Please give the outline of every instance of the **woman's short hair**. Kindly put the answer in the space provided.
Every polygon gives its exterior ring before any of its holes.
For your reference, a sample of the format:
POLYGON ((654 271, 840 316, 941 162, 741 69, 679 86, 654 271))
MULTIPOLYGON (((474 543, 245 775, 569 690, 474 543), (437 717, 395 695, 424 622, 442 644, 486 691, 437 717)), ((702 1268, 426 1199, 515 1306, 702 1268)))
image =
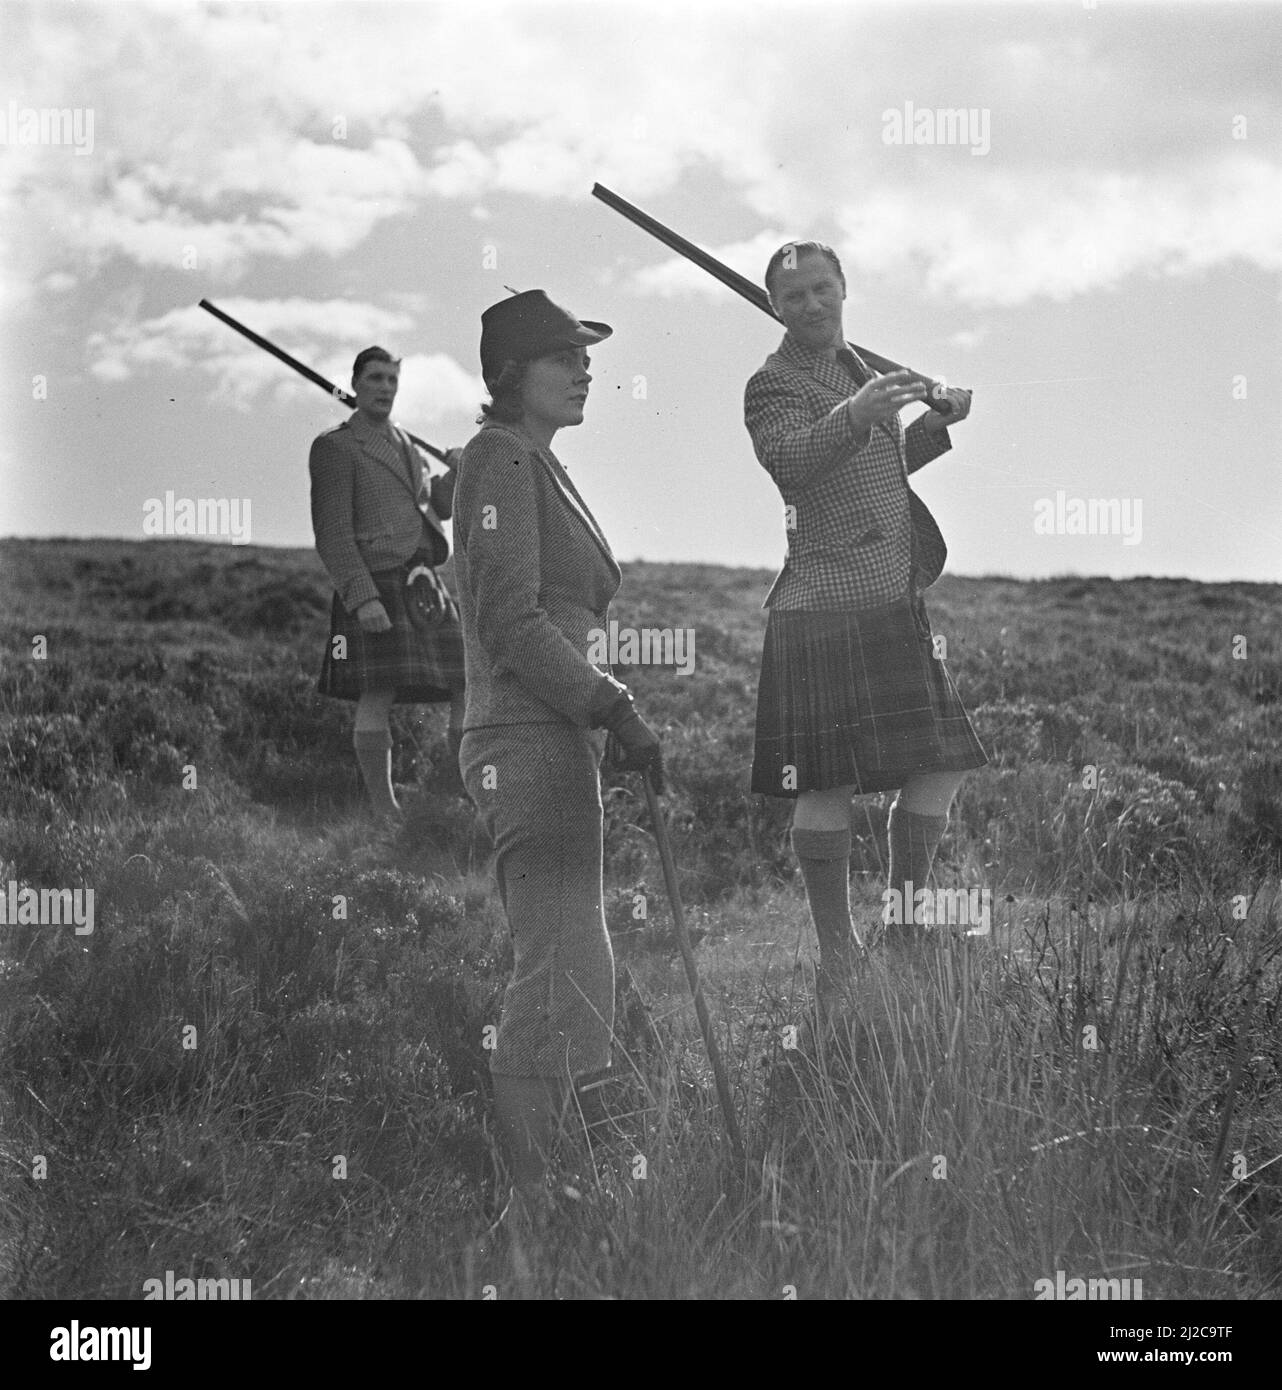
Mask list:
POLYGON ((355 358, 352 371, 352 383, 354 387, 366 366, 373 361, 386 362, 398 367, 401 359, 395 358, 385 349, 380 346, 375 345, 362 350, 355 358))
POLYGON ((504 424, 514 424, 519 422, 523 413, 522 390, 530 364, 529 360, 515 361, 508 359, 503 365, 497 376, 486 379, 485 384, 491 398, 490 403, 482 403, 476 423, 481 424, 488 420, 504 424))
POLYGON ((844 291, 846 287, 845 275, 835 251, 828 245, 812 240, 785 243, 773 253, 768 263, 765 274, 765 285, 768 295, 773 296, 772 279, 781 268, 795 269, 798 261, 806 255, 821 254, 827 259, 840 280, 844 291))

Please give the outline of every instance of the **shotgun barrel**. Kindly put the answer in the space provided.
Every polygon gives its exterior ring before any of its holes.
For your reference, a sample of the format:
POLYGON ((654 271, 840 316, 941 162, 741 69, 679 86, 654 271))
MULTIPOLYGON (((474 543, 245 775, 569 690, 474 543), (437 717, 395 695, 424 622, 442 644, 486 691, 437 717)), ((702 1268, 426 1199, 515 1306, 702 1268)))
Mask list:
MULTIPOLYGON (((233 317, 217 307, 211 301, 201 298, 199 306, 265 351, 280 360, 350 409, 355 407, 356 399, 351 393, 339 387, 233 317)), ((417 445, 439 460, 445 461, 445 452, 407 431, 408 437, 417 445)))
MULTIPOLYGON (((766 291, 603 185, 594 183, 592 195, 673 250, 701 268, 778 322, 782 322, 772 307, 766 291)), ((854 343, 847 343, 872 369, 882 374, 907 369, 901 364, 854 343)), ((926 404, 941 414, 951 414, 951 408, 944 394, 943 384, 923 377, 928 383, 926 404)))

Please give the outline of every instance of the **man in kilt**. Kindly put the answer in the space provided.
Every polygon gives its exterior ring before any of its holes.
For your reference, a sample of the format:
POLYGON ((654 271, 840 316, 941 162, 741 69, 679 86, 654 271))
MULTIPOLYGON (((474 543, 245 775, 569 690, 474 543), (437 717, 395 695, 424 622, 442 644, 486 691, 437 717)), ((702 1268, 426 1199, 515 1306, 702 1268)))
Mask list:
MULTIPOLYGON (((792 834, 820 947, 819 1002, 825 1011, 850 981, 860 939, 852 927, 848 892, 851 796, 896 789, 889 819, 889 887, 902 893, 925 887, 953 798, 965 772, 987 762, 944 662, 936 658, 922 592, 942 571, 947 549, 931 514, 910 489, 906 476, 952 447, 947 428, 969 414, 969 392, 949 389, 950 415, 928 412, 904 429, 898 411, 925 396, 925 382, 907 370, 877 376, 846 343, 843 328, 844 274, 832 249, 812 241, 781 246, 765 272, 771 303, 787 329, 783 342, 745 387, 745 420, 756 454, 783 494, 789 543, 787 560, 764 602, 769 614, 758 696, 751 790, 795 800, 792 834)), ((901 920, 911 925, 886 929, 889 944, 920 938, 908 901, 901 920)))
POLYGON ((450 702, 449 747, 456 764, 461 734, 464 687, 464 659, 458 608, 435 569, 449 557, 449 545, 442 522, 451 516, 455 464, 462 451, 449 450, 446 475, 430 479, 422 455, 390 417, 399 382, 399 360, 377 345, 357 354, 351 379, 357 406, 347 421, 315 438, 310 451, 311 510, 317 550, 334 584, 330 634, 318 687, 322 694, 356 702, 353 748, 376 816, 393 819, 400 811, 392 785, 389 717, 392 704, 450 702))

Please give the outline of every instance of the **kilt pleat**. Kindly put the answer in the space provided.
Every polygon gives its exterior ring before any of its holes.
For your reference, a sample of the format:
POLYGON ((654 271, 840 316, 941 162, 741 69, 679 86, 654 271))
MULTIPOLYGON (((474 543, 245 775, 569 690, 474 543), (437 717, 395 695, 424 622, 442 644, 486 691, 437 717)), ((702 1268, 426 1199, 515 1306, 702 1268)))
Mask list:
POLYGON ((453 691, 464 686, 464 652, 457 607, 434 572, 429 581, 445 595, 445 617, 437 626, 427 627, 412 621, 406 599, 406 568, 371 572, 373 579, 392 626, 388 632, 366 634, 335 593, 332 601, 330 638, 326 645, 318 687, 321 694, 355 702, 366 690, 395 688, 397 703, 432 703, 450 701, 453 691), (345 658, 336 657, 337 639, 341 637, 345 658))
POLYGON ((909 596, 876 609, 831 611, 771 609, 764 645, 758 695, 751 791, 790 799, 803 792, 852 784, 861 792, 898 789, 915 772, 974 770, 988 761, 944 662, 934 656, 931 630, 923 599, 909 596))

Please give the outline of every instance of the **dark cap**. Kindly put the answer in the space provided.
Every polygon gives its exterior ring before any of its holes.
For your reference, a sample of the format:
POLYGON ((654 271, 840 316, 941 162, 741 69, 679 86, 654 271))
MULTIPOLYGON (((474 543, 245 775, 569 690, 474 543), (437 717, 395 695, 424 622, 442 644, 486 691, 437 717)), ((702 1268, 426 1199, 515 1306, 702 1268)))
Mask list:
POLYGON ((487 308, 482 314, 482 330, 480 348, 482 375, 487 382, 497 377, 505 361, 527 361, 567 346, 585 346, 599 342, 612 335, 612 328, 604 323, 579 320, 549 299, 543 290, 529 290, 505 299, 487 308))

